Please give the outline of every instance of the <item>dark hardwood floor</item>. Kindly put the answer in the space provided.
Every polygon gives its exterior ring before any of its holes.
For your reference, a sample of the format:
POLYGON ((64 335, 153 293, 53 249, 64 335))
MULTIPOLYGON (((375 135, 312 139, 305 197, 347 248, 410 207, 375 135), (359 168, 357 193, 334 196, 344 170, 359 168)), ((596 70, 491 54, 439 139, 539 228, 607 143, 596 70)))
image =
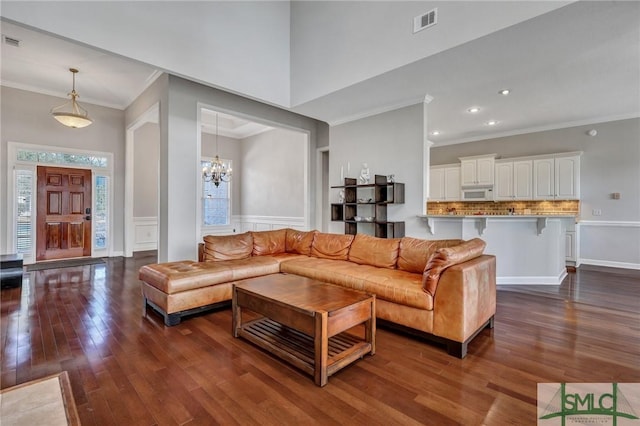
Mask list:
POLYGON ((151 256, 112 259, 105 264, 26 273, 22 289, 1 290, 1 388, 5 388, 64 370, 68 372, 82 425, 335 424, 410 424, 521 425, 536 424, 536 383, 545 382, 640 382, 640 271, 582 266, 559 286, 513 286, 499 288, 495 329, 483 331, 469 346, 467 358, 460 360, 447 355, 445 348, 384 329, 378 329, 376 355, 361 360, 332 376, 324 389, 315 386, 312 379, 244 341, 231 336, 231 310, 226 309, 186 319, 178 326, 166 328, 159 315, 141 316, 141 298, 137 274, 138 267, 155 259, 151 256))

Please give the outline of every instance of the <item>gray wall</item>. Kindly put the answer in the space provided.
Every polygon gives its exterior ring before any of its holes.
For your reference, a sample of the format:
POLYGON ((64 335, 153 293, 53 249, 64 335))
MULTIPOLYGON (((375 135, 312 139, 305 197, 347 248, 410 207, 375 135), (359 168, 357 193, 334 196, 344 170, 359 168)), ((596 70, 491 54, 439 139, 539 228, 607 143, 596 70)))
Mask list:
POLYGON ((243 215, 294 217, 303 217, 305 204, 304 193, 305 186, 304 165, 305 145, 308 137, 303 133, 282 129, 274 129, 242 140, 242 177, 241 202, 243 215))
MULTIPOLYGON (((197 248, 195 242, 200 238, 196 215, 197 207, 197 199, 194 193, 185 188, 197 188, 200 168, 198 162, 200 154, 198 143, 197 111, 200 103, 212 109, 251 119, 269 125, 297 129, 310 133, 310 176, 314 177, 315 151, 317 121, 291 112, 169 75, 167 93, 160 96, 160 214, 159 261, 166 261, 197 258, 197 248)), ((314 184, 309 186, 309 195, 312 206, 315 199, 314 184)), ((310 223, 314 223, 315 217, 311 211, 310 223)))
POLYGON ((134 182, 133 217, 156 217, 158 213, 158 185, 159 163, 159 128, 158 124, 152 123, 148 123, 134 131, 134 182))
POLYGON ((1 106, 2 111, 0 124, 1 128, 0 155, 1 159, 0 212, 0 251, 5 254, 10 249, 6 247, 7 225, 6 215, 8 210, 6 181, 7 175, 7 142, 15 142, 62 147, 84 150, 93 150, 113 153, 114 159, 112 190, 114 195, 113 242, 113 250, 120 253, 123 249, 123 236, 122 232, 124 220, 122 213, 124 209, 124 163, 125 142, 124 111, 83 103, 94 121, 92 125, 82 129, 73 129, 63 126, 50 116, 50 108, 64 103, 67 99, 44 95, 2 86, 0 90, 1 106))
POLYGON ((241 195, 240 197, 243 178, 243 169, 241 140, 231 138, 223 136, 218 136, 218 151, 216 151, 216 142, 215 135, 207 133, 202 133, 201 150, 203 157, 215 157, 217 153, 221 159, 232 160, 232 178, 231 182, 232 200, 231 215, 240 215, 242 210, 241 195))
MULTIPOLYGON (((395 174, 396 181, 405 183, 405 204, 388 206, 388 216, 390 221, 405 221, 407 236, 426 237, 426 226, 415 216, 422 213, 423 185, 423 146, 424 104, 415 105, 343 124, 331 128, 330 157, 330 170, 329 181, 332 186, 340 184, 340 168, 344 168, 345 177, 358 177, 363 162, 367 163, 370 169, 372 180, 374 174, 388 175, 395 174), (347 176, 347 166, 349 162, 351 173, 347 176)), ((332 221, 329 228, 331 232, 344 233, 344 224, 332 221)), ((330 200, 334 203, 338 201, 338 190, 332 189, 330 195, 330 200)))
POLYGON ((640 119, 636 118, 500 138, 462 144, 431 148, 431 165, 458 163, 458 157, 491 153, 497 153, 504 158, 561 152, 583 151, 581 162, 581 194, 580 257, 587 263, 640 268, 640 119), (619 200, 612 199, 610 193, 618 192, 622 195, 619 200), (598 133, 594 138, 586 134, 591 129, 596 129, 598 133), (593 208, 601 210, 602 216, 592 216, 593 208))
POLYGON ((151 2, 123 1, 75 2, 63 1, 41 2, 2 1, 2 16, 102 50, 149 64, 157 68, 188 77, 196 81, 204 81, 280 105, 289 105, 289 81, 290 7, 287 1, 248 1, 244 2, 210 1, 181 2, 171 1, 155 1, 151 2))
MULTIPOLYGON (((291 83, 292 105, 297 105, 356 83, 481 37, 539 14, 564 6, 568 2, 521 2, 453 1, 428 2, 422 1, 291 1, 291 83), (447 23, 413 34, 413 18, 434 8, 438 8, 441 21, 447 23)), ((424 93, 432 91, 425 88, 424 93)))

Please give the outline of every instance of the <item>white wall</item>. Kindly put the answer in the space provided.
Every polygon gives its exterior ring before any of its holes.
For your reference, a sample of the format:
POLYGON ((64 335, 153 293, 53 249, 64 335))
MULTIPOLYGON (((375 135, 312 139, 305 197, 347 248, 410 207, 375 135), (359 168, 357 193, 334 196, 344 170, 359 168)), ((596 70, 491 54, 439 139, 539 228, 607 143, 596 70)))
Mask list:
POLYGON ((0 126, 2 130, 0 137, 0 156, 1 160, 0 187, 0 252, 5 253, 14 250, 6 246, 8 204, 6 182, 8 169, 7 142, 15 142, 83 150, 108 152, 113 153, 114 171, 112 186, 114 201, 113 233, 112 250, 117 253, 123 251, 123 234, 117 230, 123 229, 124 218, 122 213, 124 208, 124 154, 125 150, 124 111, 83 103, 94 121, 92 125, 82 129, 72 129, 59 124, 50 114, 50 109, 69 100, 6 87, 0 89, 1 109, 0 126))
POLYGON ((445 50, 481 37, 490 33, 568 4, 568 2, 494 2, 480 1, 476 2, 374 1, 293 1, 291 5, 291 67, 292 105, 298 105, 303 103, 445 50), (438 8, 440 24, 413 35, 413 18, 434 8, 438 8))
MULTIPOLYGON (((160 216, 158 261, 166 261, 197 258, 197 248, 195 242, 200 239, 200 228, 198 220, 198 192, 201 169, 199 164, 201 135, 198 126, 198 109, 204 107, 243 117, 269 125, 300 130, 309 133, 309 176, 314 176, 316 132, 317 121, 285 110, 185 80, 178 77, 169 76, 167 93, 160 95, 160 216)), ((310 203, 315 199, 314 186, 310 183, 308 191, 310 203)), ((314 223, 315 216, 311 211, 309 223, 314 223)))
MULTIPOLYGON (((363 162, 367 163, 370 169, 372 179, 375 174, 387 175, 394 174, 397 182, 405 183, 405 204, 389 205, 387 212, 389 221, 405 221, 406 236, 426 238, 426 227, 416 216, 422 213, 423 185, 424 103, 415 105, 335 126, 331 128, 329 181, 332 186, 341 185, 340 178, 341 166, 346 177, 358 177, 363 162), (347 167, 350 162, 351 173, 347 175, 347 167)), ((344 233, 344 224, 340 222, 330 222, 329 231, 336 233, 344 233)), ((338 202, 338 190, 332 189, 329 197, 332 203, 338 202)))
POLYGON ((158 208, 158 184, 159 162, 159 126, 154 123, 147 123, 134 132, 134 186, 133 217, 156 217, 158 208))
POLYGON ((633 268, 640 268, 640 118, 526 134, 469 143, 431 148, 431 165, 454 163, 462 156, 496 153, 504 158, 560 152, 583 151, 581 159, 581 175, 580 254, 581 262, 586 263, 633 268), (594 138, 586 134, 591 129, 596 129, 598 133, 594 138), (622 197, 615 201, 610 195, 618 191, 622 197), (601 210, 602 216, 593 216, 593 209, 601 210))
POLYGON ((242 215, 260 216, 293 217, 302 218, 304 214, 305 199, 304 195, 305 189, 304 160, 307 149, 305 134, 284 129, 274 129, 242 140, 242 178, 241 195, 242 215))
POLYGON ((190 2, 148 1, 69 2, 65 1, 38 2, 2 1, 2 16, 91 46, 145 63, 197 81, 203 81, 279 105, 289 106, 289 62, 290 5, 285 1, 259 1, 237 2, 215 1, 190 2))

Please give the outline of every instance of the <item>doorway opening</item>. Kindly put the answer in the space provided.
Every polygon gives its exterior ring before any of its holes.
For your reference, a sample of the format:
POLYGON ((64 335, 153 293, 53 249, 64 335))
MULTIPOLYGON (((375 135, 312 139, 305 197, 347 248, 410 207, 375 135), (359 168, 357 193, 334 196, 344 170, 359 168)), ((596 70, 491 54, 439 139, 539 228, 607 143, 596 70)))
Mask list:
POLYGON ((92 187, 91 170, 85 169, 67 168, 47 166, 37 166, 37 175, 36 257, 36 261, 82 257, 91 255, 91 237, 92 187))
POLYGON ((113 154, 104 152, 91 152, 66 148, 9 142, 7 148, 8 169, 7 178, 7 229, 4 252, 22 254, 25 264, 33 263, 37 260, 58 259, 89 256, 104 257, 113 255, 112 221, 113 215, 113 196, 111 186, 113 170, 113 154), (39 187, 45 184, 44 188, 39 193, 39 187))

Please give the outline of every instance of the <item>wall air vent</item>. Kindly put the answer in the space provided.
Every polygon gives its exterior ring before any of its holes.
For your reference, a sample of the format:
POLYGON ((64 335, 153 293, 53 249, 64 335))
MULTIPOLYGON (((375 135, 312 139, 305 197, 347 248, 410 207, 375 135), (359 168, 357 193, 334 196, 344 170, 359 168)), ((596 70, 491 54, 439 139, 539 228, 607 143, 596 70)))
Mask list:
POLYGON ((437 24, 437 7, 435 9, 415 17, 414 20, 414 25, 413 32, 416 33, 437 24))
POLYGON ((4 43, 11 46, 18 47, 19 47, 20 43, 20 40, 10 37, 3 35, 4 43))

